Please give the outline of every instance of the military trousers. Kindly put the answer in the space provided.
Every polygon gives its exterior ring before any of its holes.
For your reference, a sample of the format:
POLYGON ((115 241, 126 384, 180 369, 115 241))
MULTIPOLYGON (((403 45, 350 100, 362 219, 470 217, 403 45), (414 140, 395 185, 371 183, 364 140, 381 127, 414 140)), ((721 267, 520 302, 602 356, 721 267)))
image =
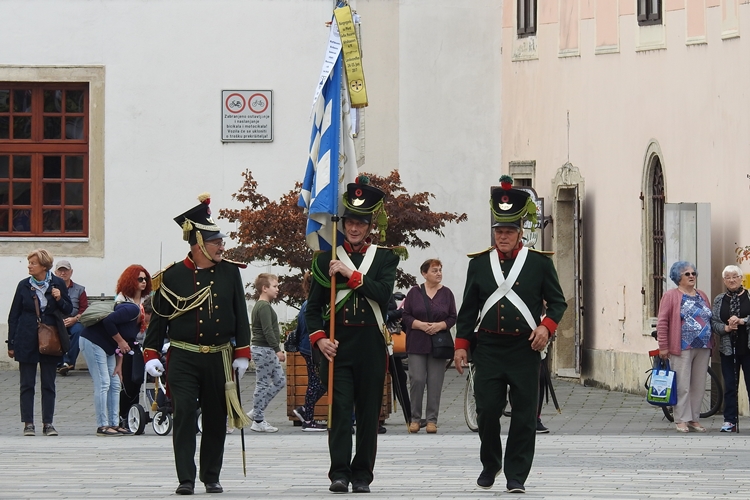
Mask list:
MULTIPOLYGON (((386 369, 386 355, 385 342, 381 333, 376 326, 362 327, 348 327, 336 325, 335 339, 340 343, 334 361, 333 391, 328 393, 333 394, 332 419, 328 442, 331 462, 329 476, 330 480, 343 479, 349 482, 363 482, 369 485, 373 479, 373 471, 377 448, 377 439, 386 369), (353 410, 356 418, 356 452, 352 460, 352 414, 353 410)), ((328 380, 329 362, 324 358, 321 364, 321 379, 327 386, 328 380)))
POLYGON ((174 414, 173 444, 178 482, 191 481, 196 482, 196 467, 194 459, 196 447, 196 411, 200 406, 202 418, 202 431, 200 453, 200 467, 199 480, 205 483, 218 482, 223 460, 226 426, 225 374, 221 352, 213 353, 196 353, 176 348, 170 348, 167 369, 168 383, 174 414))
POLYGON ((502 335, 480 332, 477 346, 473 354, 475 369, 474 387, 480 440, 480 458, 484 470, 493 474, 503 469, 507 480, 513 479, 525 483, 532 465, 535 447, 540 365, 540 353, 531 349, 528 334, 514 335, 502 335), (513 404, 504 460, 500 435, 500 416, 507 402, 508 386, 513 404))

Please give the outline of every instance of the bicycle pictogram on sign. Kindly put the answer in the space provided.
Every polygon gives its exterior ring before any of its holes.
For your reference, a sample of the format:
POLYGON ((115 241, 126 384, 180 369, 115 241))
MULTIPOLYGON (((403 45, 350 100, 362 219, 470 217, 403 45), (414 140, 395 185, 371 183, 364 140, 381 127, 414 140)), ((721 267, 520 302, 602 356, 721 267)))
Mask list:
POLYGON ((244 97, 238 93, 234 93, 229 95, 225 101, 225 106, 226 110, 234 114, 240 113, 244 110, 246 103, 244 97))
POLYGON ((265 112, 268 107, 268 99, 263 94, 257 93, 252 95, 248 99, 248 109, 252 112, 258 114, 265 112))

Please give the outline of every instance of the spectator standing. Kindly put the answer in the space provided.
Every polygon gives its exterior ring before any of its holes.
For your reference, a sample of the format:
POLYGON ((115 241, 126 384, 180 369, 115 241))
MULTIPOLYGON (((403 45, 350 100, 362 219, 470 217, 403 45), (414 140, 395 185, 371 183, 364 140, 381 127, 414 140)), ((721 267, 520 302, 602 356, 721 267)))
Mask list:
POLYGON ((93 384, 94 405, 97 423, 96 435, 102 437, 113 437, 133 434, 129 429, 120 425, 120 394, 123 381, 123 356, 132 357, 136 355, 134 348, 136 338, 142 321, 140 304, 142 296, 150 291, 151 279, 147 270, 141 265, 131 265, 122 272, 117 283, 114 311, 97 323, 84 328, 80 338, 80 348, 85 358, 93 384))
POLYGON ((267 422, 264 417, 264 413, 271 400, 286 386, 286 378, 281 363, 285 361, 285 354, 280 347, 280 331, 277 316, 270 303, 277 298, 279 290, 278 285, 278 276, 262 272, 255 280, 254 286, 259 297, 251 312, 252 335, 251 340, 251 352, 256 368, 256 385, 253 397, 253 410, 247 415, 254 420, 251 426, 251 431, 273 433, 279 430, 267 422))
POLYGON ((122 374, 119 409, 120 421, 120 427, 128 428, 127 420, 130 407, 139 402, 140 392, 144 379, 144 363, 142 345, 144 335, 150 319, 152 310, 150 293, 152 289, 152 282, 149 274, 144 268, 143 271, 147 279, 142 281, 142 276, 138 277, 138 286, 141 290, 140 301, 134 298, 133 302, 140 306, 140 315, 138 319, 136 336, 127 338, 132 355, 122 356, 122 374))
POLYGON ((711 323, 712 317, 711 303, 705 293, 696 288, 697 272, 693 264, 686 261, 677 261, 671 266, 669 276, 678 287, 664 292, 660 302, 657 321, 657 337, 661 359, 669 359, 671 368, 675 371, 677 391, 677 403, 674 407, 674 421, 678 432, 687 433, 691 430, 703 433, 707 430, 699 423, 701 403, 705 393, 705 386, 710 353, 713 344, 711 323))
POLYGON ((84 286, 72 281, 73 269, 69 260, 59 260, 55 267, 55 274, 65 282, 73 308, 70 314, 63 319, 70 341, 70 348, 63 356, 62 364, 57 366, 57 373, 61 375, 65 376, 75 368, 76 361, 80 352, 79 341, 80 334, 83 330, 83 326, 79 321, 82 314, 88 306, 88 298, 84 286))
POLYGON ((57 365, 63 357, 40 354, 37 333, 38 309, 42 323, 57 326, 64 352, 66 351, 67 337, 62 315, 70 314, 72 307, 64 281, 51 273, 53 258, 47 250, 37 248, 27 255, 29 278, 24 278, 18 283, 10 309, 8 319, 8 356, 19 363, 20 400, 21 419, 24 424, 23 435, 28 436, 35 436, 34 415, 34 403, 37 363, 40 370, 43 434, 47 436, 58 436, 57 432, 53 425, 56 393, 55 382, 57 365))
POLYGON ((719 345, 722 373, 724 381, 724 422, 720 432, 737 432, 739 371, 742 370, 749 395, 750 393, 750 338, 748 334, 747 325, 750 321, 750 299, 746 290, 742 285, 744 274, 738 266, 730 265, 724 268, 722 275, 726 291, 717 295, 713 302, 711 323, 713 331, 719 338, 719 345))
POLYGON ((455 301, 452 291, 442 284, 442 262, 437 259, 428 259, 420 267, 421 274, 425 280, 424 284, 412 288, 408 293, 403 305, 402 321, 407 335, 407 352, 409 356, 409 368, 411 415, 410 433, 419 432, 422 415, 422 404, 425 388, 427 388, 426 421, 426 433, 436 433, 440 401, 446 366, 446 359, 437 359, 432 356, 432 336, 441 331, 450 330, 455 324, 457 315, 455 301))

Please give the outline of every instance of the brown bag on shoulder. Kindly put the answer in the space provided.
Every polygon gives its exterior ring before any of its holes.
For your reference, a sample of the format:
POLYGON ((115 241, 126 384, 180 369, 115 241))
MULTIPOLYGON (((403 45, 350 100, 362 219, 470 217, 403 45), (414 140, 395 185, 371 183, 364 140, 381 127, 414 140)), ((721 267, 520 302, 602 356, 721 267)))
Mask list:
POLYGON ((55 325, 50 325, 44 324, 41 320, 40 308, 38 298, 35 292, 33 298, 35 305, 37 317, 38 333, 38 344, 40 354, 43 354, 53 356, 63 356, 63 351, 59 336, 58 329, 55 325))

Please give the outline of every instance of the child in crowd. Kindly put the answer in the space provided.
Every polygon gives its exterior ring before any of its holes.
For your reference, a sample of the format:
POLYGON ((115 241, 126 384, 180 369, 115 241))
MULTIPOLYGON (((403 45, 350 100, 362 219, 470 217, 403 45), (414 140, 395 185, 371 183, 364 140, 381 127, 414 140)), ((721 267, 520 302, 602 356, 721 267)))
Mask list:
POLYGON ((256 278, 254 285, 259 297, 251 313, 252 332, 251 337, 251 352, 256 368, 256 386, 253 398, 253 409, 247 415, 254 421, 251 427, 251 431, 262 432, 277 432, 278 428, 271 426, 264 418, 264 412, 270 402, 286 385, 286 379, 281 363, 285 361, 285 354, 280 348, 280 330, 276 313, 271 306, 270 302, 276 299, 279 292, 278 277, 272 274, 262 273, 256 278))

